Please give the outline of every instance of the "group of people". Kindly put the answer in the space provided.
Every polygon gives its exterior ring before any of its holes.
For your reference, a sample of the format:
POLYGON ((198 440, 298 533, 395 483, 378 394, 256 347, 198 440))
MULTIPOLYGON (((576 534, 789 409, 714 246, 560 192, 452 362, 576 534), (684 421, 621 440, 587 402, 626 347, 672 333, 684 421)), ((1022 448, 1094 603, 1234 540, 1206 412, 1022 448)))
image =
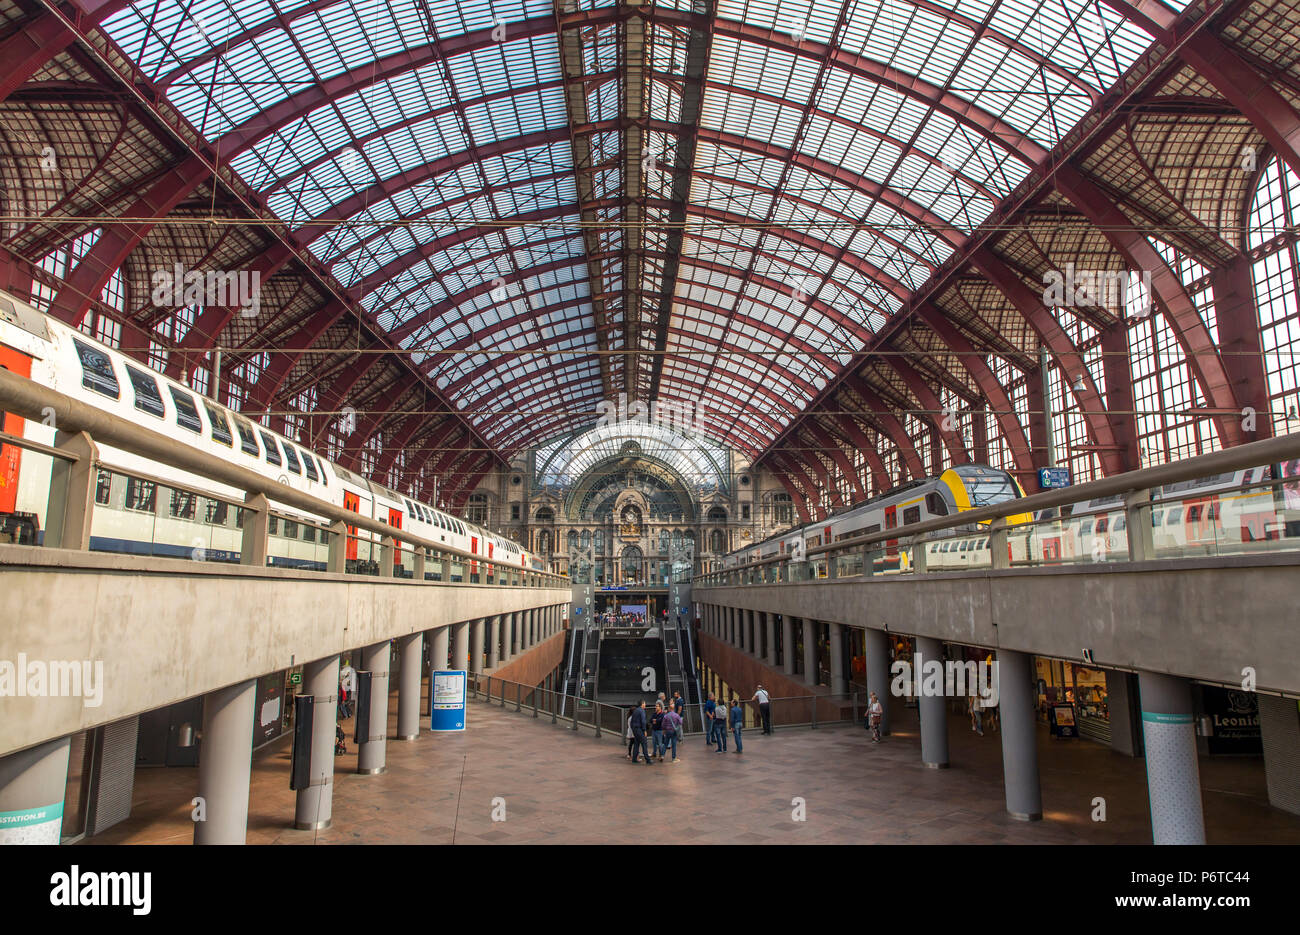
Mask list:
POLYGON ((645 614, 640 612, 617 613, 611 612, 606 612, 597 615, 596 622, 598 626, 646 626, 647 619, 645 614))
MULTIPOLYGON (((704 708, 704 713, 707 723, 706 745, 715 744, 715 753, 726 753, 728 746, 728 729, 734 736, 736 754, 743 754, 743 745, 742 738, 744 722, 744 711, 739 697, 733 696, 730 702, 716 700, 713 692, 709 692, 704 708)), ((765 718, 764 733, 770 733, 770 718, 765 718)), ((763 692, 765 700, 767 694, 763 692)))
POLYGON ((663 692, 659 693, 653 712, 648 712, 644 699, 629 715, 626 736, 628 743, 627 758, 634 763, 640 762, 638 757, 643 757, 647 765, 657 762, 664 763, 664 757, 671 749, 671 763, 679 762, 678 743, 683 727, 682 711, 685 707, 685 701, 677 690, 671 699, 667 699, 663 692), (647 731, 649 731, 651 747, 647 748, 647 731))

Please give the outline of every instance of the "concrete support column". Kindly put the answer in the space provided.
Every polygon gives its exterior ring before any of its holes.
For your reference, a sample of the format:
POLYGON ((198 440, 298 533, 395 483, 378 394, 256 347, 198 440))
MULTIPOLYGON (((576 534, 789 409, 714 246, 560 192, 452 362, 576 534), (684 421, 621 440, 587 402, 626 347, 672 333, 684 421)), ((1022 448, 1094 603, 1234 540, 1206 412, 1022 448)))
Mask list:
POLYGON ((310 745, 310 786, 296 791, 295 830, 316 830, 329 827, 332 820, 332 796, 334 773, 334 751, 339 679, 340 657, 336 655, 304 664, 303 670, 303 690, 313 697, 312 731, 310 745))
MULTIPOLYGON (((64 737, 0 758, 0 814, 8 815, 6 825, 0 829, 0 845, 17 844, 57 845, 60 841, 69 762, 70 738, 64 737)), ((25 679, 25 672, 17 676, 25 679)))
POLYGON ((743 608, 736 608, 737 642, 738 649, 743 653, 750 649, 747 645, 747 627, 748 611, 743 608))
POLYGON ((865 675, 869 694, 874 690, 882 707, 881 730, 882 736, 889 733, 891 700, 889 669, 889 645, 888 636, 882 629, 864 628, 865 675))
POLYGON ((516 655, 517 645, 517 613, 502 614, 502 644, 501 663, 506 663, 516 655))
POLYGON ((815 633, 815 621, 810 618, 803 618, 803 651, 804 681, 811 686, 818 685, 818 660, 817 645, 815 633))
POLYGON ((357 773, 365 775, 379 774, 386 770, 386 733, 388 717, 388 697, 390 654, 389 642, 385 641, 365 648, 362 653, 363 669, 371 673, 369 732, 369 740, 358 745, 358 758, 357 773))
POLYGON ((1153 842, 1157 844, 1205 844, 1205 836, 1190 685, 1186 679, 1161 674, 1139 671, 1139 681, 1149 798, 1152 820, 1153 842))
POLYGON ((465 670, 469 668, 469 645, 470 623, 466 621, 451 625, 452 636, 451 641, 451 668, 465 670))
POLYGON ((203 704, 203 730, 199 769, 199 795, 203 800, 206 820, 194 823, 194 844, 244 844, 246 839, 256 678, 206 694, 203 704))
POLYGON ((470 669, 477 672, 482 672, 485 667, 484 659, 487 624, 486 618, 480 618, 469 622, 470 634, 470 669))
POLYGON ((782 622, 783 668, 785 674, 793 676, 795 674, 794 639, 794 618, 789 615, 783 615, 782 622))
POLYGON ((1032 670, 1029 654, 998 649, 996 662, 998 694, 1006 803, 1008 813, 1018 820, 1033 821, 1042 819, 1042 803, 1037 754, 1037 722, 1032 670))
POLYGON ((829 664, 831 675, 831 691, 835 694, 845 694, 847 690, 846 681, 843 674, 843 627, 840 623, 830 622, 828 626, 829 634, 829 664))
MULTIPOLYGON (((943 694, 929 695, 917 691, 921 732, 921 751, 923 763, 927 768, 947 768, 949 764, 947 710, 947 699, 943 694)), ((916 655, 913 662, 912 676, 914 691, 919 687, 923 675, 922 666, 929 661, 943 662, 942 641, 926 637, 916 637, 916 655)))
POLYGON ((759 656, 759 629, 757 621, 757 613, 750 609, 747 613, 747 621, 748 651, 755 656, 759 656))
POLYGON ((489 638, 487 650, 488 654, 487 665, 489 669, 496 669, 500 663, 501 623, 501 615, 493 615, 490 619, 490 623, 488 628, 489 638))
POLYGON ((421 705, 422 683, 423 632, 399 637, 400 659, 397 740, 414 741, 418 736, 421 705))
POLYGON ((428 638, 430 642, 430 664, 431 670, 441 670, 447 668, 449 664, 449 650, 451 642, 451 633, 464 624, 456 624, 450 627, 442 627, 431 631, 428 638))
POLYGON ((766 647, 765 660, 770 667, 776 667, 777 661, 775 642, 775 615, 771 612, 764 612, 761 616, 764 621, 766 632, 766 647))
POLYGON ((524 622, 524 612, 514 612, 509 615, 511 622, 511 648, 510 657, 518 656, 522 652, 524 644, 523 634, 524 622))

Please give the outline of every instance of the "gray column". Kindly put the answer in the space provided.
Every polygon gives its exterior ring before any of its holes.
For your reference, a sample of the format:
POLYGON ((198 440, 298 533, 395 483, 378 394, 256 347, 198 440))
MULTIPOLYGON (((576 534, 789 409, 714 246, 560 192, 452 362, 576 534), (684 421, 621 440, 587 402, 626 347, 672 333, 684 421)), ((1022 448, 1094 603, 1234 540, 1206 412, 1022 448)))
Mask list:
POLYGON ((501 615, 493 615, 490 619, 488 630, 489 635, 488 650, 488 660, 487 664, 489 669, 496 669, 500 663, 501 625, 502 619, 501 615))
POLYGON ((1300 771, 1294 767, 1300 760, 1300 717, 1295 699, 1277 696, 1257 694, 1268 802, 1275 807, 1300 815, 1300 771))
POLYGON ((510 625, 510 658, 516 656, 522 651, 523 645, 523 636, 524 616, 522 612, 512 612, 509 616, 511 622, 510 625))
POLYGON ((456 624, 449 627, 441 627, 429 632, 430 654, 429 652, 431 670, 442 670, 447 668, 449 664, 449 646, 451 642, 451 632, 465 626, 464 624, 456 624))
POLYGON ((386 733, 388 718, 388 696, 390 653, 389 643, 385 641, 365 648, 362 653, 364 670, 371 672, 369 739, 358 745, 358 758, 357 773, 365 775, 379 774, 386 770, 386 733))
POLYGON ((412 741, 418 737, 421 706, 422 682, 423 632, 403 636, 398 639, 400 655, 397 740, 412 741))
POLYGON ((881 735, 888 734, 890 725, 891 694, 889 672, 889 643, 888 636, 882 629, 864 628, 865 675, 869 692, 875 691, 883 709, 881 721, 881 735))
POLYGON ((803 618, 803 629, 804 681, 811 686, 818 685, 818 663, 817 644, 815 634, 815 622, 809 618, 803 618))
MULTIPOLYGON (((0 829, 0 845, 19 844, 57 845, 60 841, 69 762, 70 738, 64 737, 0 758, 0 814, 9 813, 7 825, 0 829)), ((251 748, 251 712, 249 727, 251 748)), ((16 677, 25 678, 24 672, 16 677)))
POLYGON ((485 667, 484 659, 487 624, 486 618, 480 618, 470 622, 470 670, 477 672, 483 672, 485 667))
POLYGON ((947 710, 947 699, 944 694, 930 695, 919 691, 924 665, 933 660, 943 664, 942 641, 926 637, 916 637, 916 654, 921 658, 914 660, 912 675, 914 690, 918 695, 921 733, 921 751, 923 764, 929 768, 947 768, 949 764, 947 710))
POLYGON ((1190 687, 1188 680, 1168 675, 1139 671, 1139 681, 1149 798, 1152 821, 1154 844, 1205 844, 1205 837, 1190 687))
POLYGON ((469 643, 470 623, 466 621, 457 623, 452 625, 451 654, 451 668, 456 669, 469 669, 469 643))
POLYGON ((847 687, 843 672, 843 629, 840 623, 830 622, 828 626, 829 634, 829 664, 831 675, 831 691, 835 694, 846 694, 847 687))
POLYGON ((794 618, 786 613, 782 618, 783 662, 783 669, 786 675, 795 675, 794 638, 794 618))
POLYGON ((997 673, 998 701, 1000 713, 1006 808, 1011 817, 1021 820, 1033 821, 1042 819, 1042 804, 1037 751, 1037 723, 1033 674, 1029 654, 998 649, 995 664, 997 673))
POLYGON ((199 769, 199 796, 203 801, 205 820, 194 823, 194 844, 244 844, 246 839, 256 679, 207 693, 203 703, 203 730, 199 769))
POLYGON ((766 653, 765 657, 766 661, 769 666, 775 667, 777 663, 775 644, 775 615, 771 612, 764 612, 760 615, 764 621, 766 629, 766 653))
POLYGON ((303 690, 314 698, 310 750, 310 786, 296 791, 295 830, 315 830, 329 827, 332 820, 332 795, 334 775, 334 751, 339 679, 339 656, 335 655, 304 664, 303 670, 303 690))
POLYGON ((1132 673, 1110 670, 1106 670, 1107 704, 1111 735, 1111 750, 1132 757, 1141 755, 1141 722, 1138 707, 1137 676, 1132 673))

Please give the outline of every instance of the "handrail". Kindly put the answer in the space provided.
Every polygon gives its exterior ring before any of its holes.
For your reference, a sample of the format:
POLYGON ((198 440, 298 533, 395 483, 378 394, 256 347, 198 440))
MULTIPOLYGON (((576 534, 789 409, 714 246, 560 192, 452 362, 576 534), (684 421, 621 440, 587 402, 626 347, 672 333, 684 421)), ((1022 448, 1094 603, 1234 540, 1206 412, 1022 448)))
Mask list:
MULTIPOLYGON (((1044 491, 1021 498, 871 533, 865 533, 806 549, 805 556, 811 556, 891 540, 909 539, 928 532, 954 528, 1022 513, 1030 513, 1112 495, 1157 488, 1181 481, 1263 465, 1273 464, 1300 456, 1300 432, 1241 445, 1178 461, 1123 473, 1073 486, 1044 491)), ((691 580, 696 581, 711 575, 788 562, 789 554, 778 554, 696 576, 691 580)))
POLYGON ((445 555, 497 568, 515 570, 559 583, 561 579, 553 574, 476 555, 445 543, 423 538, 282 484, 247 468, 227 462, 109 412, 108 413, 0 367, 0 408, 26 418, 40 421, 53 414, 53 423, 62 432, 85 432, 94 440, 250 493, 261 494, 274 501, 348 525, 445 555))

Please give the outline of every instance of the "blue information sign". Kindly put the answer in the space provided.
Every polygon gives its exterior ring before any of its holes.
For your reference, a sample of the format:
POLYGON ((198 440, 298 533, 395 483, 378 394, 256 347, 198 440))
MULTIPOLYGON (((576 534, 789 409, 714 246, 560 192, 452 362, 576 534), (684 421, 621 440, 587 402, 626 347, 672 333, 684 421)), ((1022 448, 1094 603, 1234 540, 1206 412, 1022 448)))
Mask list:
POLYGON ((430 722, 430 731, 464 731, 466 723, 466 672, 462 670, 434 671, 431 676, 431 686, 432 698, 430 722))
POLYGON ((1062 488, 1071 486, 1070 468, 1066 467, 1039 468, 1039 484, 1042 489, 1062 488))

